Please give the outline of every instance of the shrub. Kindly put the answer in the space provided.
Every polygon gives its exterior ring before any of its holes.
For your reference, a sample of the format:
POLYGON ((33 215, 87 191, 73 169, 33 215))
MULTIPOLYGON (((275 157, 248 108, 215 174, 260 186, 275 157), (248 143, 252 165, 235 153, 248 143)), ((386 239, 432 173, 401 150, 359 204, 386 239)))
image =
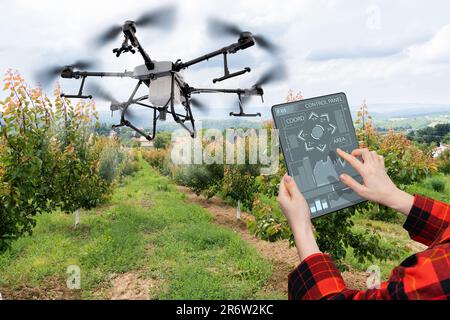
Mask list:
POLYGON ((171 139, 171 134, 168 132, 159 132, 155 138, 153 142, 154 147, 158 149, 165 149, 169 146, 171 139))
POLYGON ((257 192, 258 188, 255 177, 255 173, 251 171, 251 166, 241 165, 234 165, 225 167, 224 174, 222 192, 223 196, 230 199, 236 204, 239 200, 245 208, 251 210, 255 196, 257 192))
POLYGON ((273 242, 282 239, 288 239, 292 238, 290 229, 285 217, 283 215, 276 201, 273 197, 269 197, 263 194, 257 194, 254 201, 252 213, 255 220, 249 220, 247 223, 249 230, 262 239, 273 242))
POLYGON ((450 149, 446 149, 445 151, 441 153, 437 159, 438 170, 443 173, 447 175, 450 174, 450 149))
POLYGON ((210 165, 190 165, 180 166, 173 170, 173 178, 175 182, 188 188, 198 195, 203 194, 205 197, 210 198, 217 194, 222 189, 222 182, 224 175, 224 166, 220 164, 212 164, 210 165))
POLYGON ((102 178, 111 184, 120 174, 120 167, 126 156, 123 150, 121 150, 117 142, 109 142, 109 139, 105 138, 99 141, 101 150, 100 153, 99 171, 102 178))
POLYGON ((444 192, 445 190, 445 182, 440 179, 437 178, 433 178, 431 181, 431 185, 434 191, 439 192, 444 192))
POLYGON ((134 160, 128 159, 128 160, 124 162, 124 164, 122 168, 122 175, 126 176, 133 175, 134 173, 139 171, 141 167, 139 162, 134 160))
POLYGON ((154 168, 161 172, 165 171, 167 167, 165 161, 166 163, 166 158, 168 155, 168 151, 164 149, 151 149, 147 150, 143 150, 142 152, 142 156, 144 159, 146 161, 154 168))

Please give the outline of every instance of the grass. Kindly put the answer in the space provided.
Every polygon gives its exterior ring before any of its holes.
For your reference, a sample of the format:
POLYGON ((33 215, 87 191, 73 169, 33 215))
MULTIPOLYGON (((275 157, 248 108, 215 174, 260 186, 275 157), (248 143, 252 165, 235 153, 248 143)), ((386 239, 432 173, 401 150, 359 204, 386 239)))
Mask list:
POLYGON ((443 202, 450 203, 450 175, 446 175, 439 173, 427 178, 427 179, 408 188, 408 192, 413 193, 421 194, 435 199, 443 202), (432 189, 432 181, 437 179, 443 181, 445 184, 445 190, 442 192, 438 192, 432 189))
POLYGON ((80 211, 80 228, 73 229, 73 216, 57 212, 39 216, 32 236, 22 238, 15 242, 13 248, 0 256, 0 288, 19 289, 24 285, 38 288, 45 285, 49 278, 56 277, 63 287, 67 277, 66 270, 69 265, 78 265, 81 270, 81 298, 88 299, 99 297, 93 293, 108 288, 114 275, 137 269, 147 278, 162 284, 151 293, 152 298, 161 299, 241 299, 264 298, 259 292, 271 275, 271 264, 258 255, 255 249, 231 231, 213 224, 211 215, 198 205, 190 204, 182 193, 178 192, 170 181, 154 172, 143 160, 142 170, 127 180, 124 186, 117 189, 110 204, 90 211, 80 211))

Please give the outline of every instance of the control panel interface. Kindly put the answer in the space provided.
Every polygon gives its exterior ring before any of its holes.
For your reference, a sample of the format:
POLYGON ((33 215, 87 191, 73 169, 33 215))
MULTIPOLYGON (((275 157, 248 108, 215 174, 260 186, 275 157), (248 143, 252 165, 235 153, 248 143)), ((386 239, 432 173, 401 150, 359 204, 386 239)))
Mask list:
POLYGON ((275 124, 279 131, 280 142, 285 159, 289 175, 293 177, 308 203, 310 207, 312 219, 359 203, 364 200, 339 180, 340 174, 345 173, 353 177, 357 182, 362 182, 362 178, 351 166, 336 154, 337 147, 349 153, 358 147, 355 131, 345 93, 339 93, 330 95, 272 106, 272 112, 275 124))

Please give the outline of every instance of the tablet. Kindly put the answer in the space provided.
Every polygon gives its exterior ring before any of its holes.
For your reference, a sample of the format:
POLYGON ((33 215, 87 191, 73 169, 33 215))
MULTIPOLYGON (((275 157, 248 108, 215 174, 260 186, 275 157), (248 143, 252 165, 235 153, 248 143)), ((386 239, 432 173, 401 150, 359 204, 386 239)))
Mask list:
POLYGON ((312 219, 360 203, 364 200, 339 180, 340 174, 346 173, 362 184, 362 177, 347 163, 336 154, 336 147, 349 152, 359 147, 346 96, 343 92, 324 96, 276 105, 272 107, 272 113, 276 127, 279 131, 280 142, 289 175, 293 177, 299 188, 310 206, 312 219))

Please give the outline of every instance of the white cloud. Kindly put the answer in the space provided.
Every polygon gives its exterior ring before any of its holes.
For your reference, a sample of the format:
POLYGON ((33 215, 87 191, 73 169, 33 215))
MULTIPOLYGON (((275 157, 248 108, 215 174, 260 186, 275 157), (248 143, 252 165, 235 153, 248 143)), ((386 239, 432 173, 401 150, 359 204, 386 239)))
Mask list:
POLYGON ((450 25, 446 25, 435 34, 430 40, 423 44, 411 47, 408 52, 411 58, 425 63, 429 62, 434 63, 450 63, 450 25))
MULTIPOLYGON (((282 101, 288 89, 301 90, 306 97, 340 91, 346 92, 353 105, 365 98, 374 102, 391 102, 450 103, 450 92, 447 87, 450 82, 450 19, 445 13, 450 11, 450 2, 443 0, 418 1, 402 0, 393 2, 388 0, 361 1, 293 0, 285 1, 253 0, 227 1, 188 0, 175 2, 178 9, 177 28, 170 32, 140 28, 137 33, 153 59, 160 60, 188 60, 233 42, 234 38, 213 38, 208 34, 207 21, 212 16, 236 22, 243 29, 267 35, 282 48, 282 61, 288 66, 291 77, 284 82, 265 87, 265 108, 282 101), (375 29, 368 21, 374 12, 378 12, 380 20, 375 29)), ((0 12, 8 12, 2 16, 2 46, 0 50, 0 73, 11 67, 19 69, 27 79, 32 79, 36 71, 47 65, 70 63, 78 59, 95 58, 99 63, 97 70, 122 71, 142 63, 138 55, 125 55, 116 60, 110 50, 120 44, 120 39, 99 50, 89 45, 89 40, 110 26, 138 16, 141 12, 172 2, 142 0, 128 1, 125 6, 123 0, 97 1, 18 0, 0 2, 0 12)), ((258 48, 253 48, 239 53, 230 60, 230 69, 237 70, 245 66, 253 68, 251 74, 217 85, 225 87, 248 87, 277 60, 258 48)), ((219 57, 201 67, 187 69, 185 76, 191 86, 212 86, 211 79, 223 73, 219 57)), ((101 79, 101 83, 122 98, 126 97, 133 86, 132 82, 113 79, 101 79)), ((236 97, 204 96, 205 101, 222 106, 235 102, 236 97)), ((65 91, 74 91, 78 84, 71 81, 62 81, 65 91)))

